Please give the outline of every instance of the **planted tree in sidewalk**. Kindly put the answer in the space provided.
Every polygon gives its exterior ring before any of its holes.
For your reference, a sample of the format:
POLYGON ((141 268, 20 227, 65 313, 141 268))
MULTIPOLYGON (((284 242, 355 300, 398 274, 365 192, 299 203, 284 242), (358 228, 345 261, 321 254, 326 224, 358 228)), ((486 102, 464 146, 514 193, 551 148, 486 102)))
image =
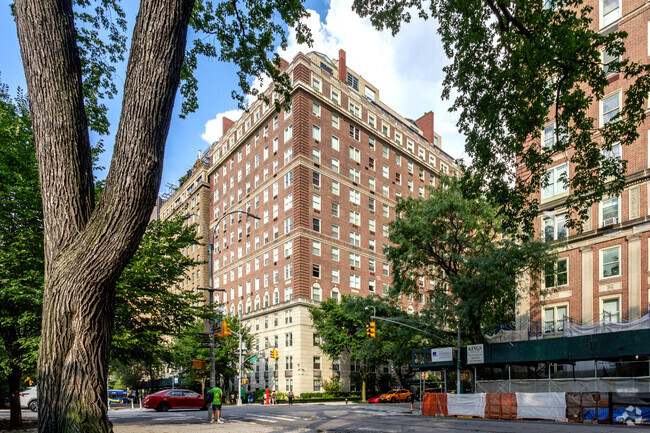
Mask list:
POLYGON ((362 386, 362 400, 366 402, 368 381, 377 368, 388 363, 391 358, 399 356, 391 350, 399 350, 395 345, 390 347, 386 344, 392 331, 388 330, 384 335, 383 327, 390 329, 393 325, 381 323, 378 327, 377 338, 373 339, 366 336, 366 325, 371 321, 372 309, 367 307, 376 307, 377 315, 385 317, 394 317, 397 308, 380 299, 343 296, 340 302, 331 298, 323 302, 317 307, 311 307, 310 312, 314 327, 320 339, 320 349, 331 358, 337 358, 348 354, 351 363, 356 366, 356 373, 360 377, 362 386))
POLYGON ((142 0, 132 34, 120 119, 113 148, 113 157, 101 198, 95 202, 89 129, 108 129, 102 98, 115 93, 114 65, 126 53, 125 17, 118 2, 91 2, 18 0, 13 7, 27 84, 43 204, 45 267, 42 332, 38 365, 39 403, 39 431, 67 431, 110 432, 112 428, 107 416, 106 390, 108 364, 113 330, 115 283, 135 252, 145 231, 160 185, 164 148, 176 95, 182 78, 181 92, 186 98, 183 113, 197 107, 195 70, 200 53, 236 63, 240 68, 239 79, 244 91, 250 90, 248 77, 266 72, 281 85, 278 90, 286 95, 290 78, 279 71, 279 57, 271 55, 278 43, 286 47, 285 23, 298 29, 300 43, 309 35, 300 21, 307 15, 300 0, 264 4, 247 0, 215 4, 205 1, 142 0), (198 37, 186 56, 188 26, 207 37, 198 37))
MULTIPOLYGON (((515 306, 519 295, 518 288, 522 277, 530 276, 533 290, 537 289, 541 273, 554 259, 553 248, 538 239, 516 241, 505 232, 497 209, 485 201, 465 197, 460 181, 455 178, 443 178, 441 187, 431 189, 428 198, 409 198, 399 201, 396 207, 397 218, 389 224, 389 239, 394 245, 387 249, 386 254, 391 263, 393 285, 391 289, 394 296, 409 294, 419 295, 422 290, 422 282, 431 281, 426 294, 426 307, 422 312, 433 329, 449 329, 453 336, 458 322, 464 336, 473 343, 484 342, 484 333, 506 323, 514 323, 515 306)), ((530 287, 526 281, 526 291, 530 287)))
POLYGON ((628 34, 618 26, 611 26, 604 32, 599 27, 615 22, 621 14, 621 3, 607 2, 611 8, 606 19, 602 1, 599 9, 582 0, 489 0, 473 1, 435 0, 424 2, 409 0, 355 0, 353 8, 362 16, 368 16, 377 29, 389 29, 395 34, 414 16, 435 19, 445 52, 452 62, 444 67, 443 98, 453 98, 452 109, 460 113, 458 127, 467 139, 465 149, 472 162, 466 168, 466 185, 474 191, 476 199, 486 199, 496 204, 498 212, 507 218, 503 222, 511 228, 526 228, 519 235, 532 235, 534 218, 539 214, 539 189, 553 182, 546 168, 560 157, 566 157, 571 163, 571 173, 566 180, 572 192, 566 200, 571 219, 568 224, 580 229, 591 204, 601 201, 604 195, 619 196, 625 185, 626 161, 611 157, 613 148, 630 144, 639 138, 639 128, 646 118, 647 96, 650 92, 650 64, 631 61, 626 48, 628 34), (613 73, 632 83, 623 89, 621 101, 606 101, 612 107, 601 119, 597 101, 605 101, 613 73), (549 135, 542 140, 543 131, 549 135))

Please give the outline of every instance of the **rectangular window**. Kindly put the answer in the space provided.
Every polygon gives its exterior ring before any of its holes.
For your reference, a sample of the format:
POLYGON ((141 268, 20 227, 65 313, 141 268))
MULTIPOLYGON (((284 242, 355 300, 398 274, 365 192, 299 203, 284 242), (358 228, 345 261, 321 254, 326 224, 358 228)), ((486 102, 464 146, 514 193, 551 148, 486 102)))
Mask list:
POLYGON ((620 245, 615 247, 601 250, 600 252, 601 260, 601 278, 604 278, 620 276, 620 245))
POLYGON ((320 173, 313 171, 312 180, 312 182, 313 186, 317 188, 320 187, 320 173))
POLYGON ((356 141, 360 141, 360 130, 356 127, 354 125, 350 125, 349 132, 350 137, 354 138, 356 141))
POLYGON ((340 104, 340 94, 338 90, 332 89, 331 90, 331 98, 334 103, 339 104, 340 104))
POLYGON ((334 202, 332 204, 332 215, 335 217, 339 217, 339 204, 334 202))
POLYGON ((613 118, 619 114, 620 108, 620 92, 618 92, 604 99, 601 104, 602 108, 601 112, 602 120, 601 125, 603 126, 612 121, 613 118))
POLYGON ((332 114, 332 127, 339 129, 339 117, 337 114, 333 113, 332 114))
POLYGON ((621 321, 620 302, 620 297, 616 297, 612 298, 601 299, 602 320, 611 321, 609 322, 618 323, 621 321))
POLYGON ((339 173, 339 163, 338 159, 334 158, 332 158, 332 162, 331 165, 332 171, 336 172, 334 173, 339 173))
POLYGON ((312 103, 312 114, 317 117, 320 117, 321 115, 321 108, 320 104, 314 101, 312 103))
POLYGON ((564 286, 568 284, 568 258, 563 258, 558 260, 553 263, 548 264, 546 268, 544 273, 545 277, 545 287, 550 288, 564 286))
POLYGON ((350 188, 349 192, 349 196, 350 202, 351 202, 355 205, 360 205, 360 196, 361 196, 360 192, 354 189, 350 188))
POLYGON ((331 146, 333 150, 338 151, 339 151, 339 140, 336 136, 332 136, 331 146))
POLYGON ((568 316, 568 304, 561 304, 559 305, 544 306, 543 312, 544 322, 544 333, 560 332, 563 331, 566 319, 568 316))
POLYGON ((565 192, 568 191, 568 163, 566 163, 547 170, 546 179, 548 183, 542 190, 542 199, 546 199, 565 192))
POLYGON ((360 150, 353 146, 350 146, 349 149, 349 157, 353 160, 358 163, 360 163, 360 150))
POLYGON ((562 213, 553 216, 549 218, 544 219, 544 238, 545 242, 549 242, 554 240, 563 239, 567 237, 568 233, 566 226, 566 213, 562 213))
POLYGON ((339 270, 335 269, 332 269, 332 282, 338 284, 339 282, 339 270))
POLYGON ((315 210, 321 210, 321 198, 319 195, 313 194, 312 199, 312 205, 315 210))
POLYGON ((312 241, 312 254, 316 256, 320 256, 321 254, 321 242, 317 241, 312 241))
POLYGON ((313 357, 313 368, 316 370, 320 370, 321 368, 321 360, 320 356, 317 356, 313 357))
POLYGON ((332 237, 336 239, 339 239, 339 226, 337 225, 332 225, 332 237))
POLYGON ((350 274, 350 287, 356 289, 360 289, 361 285, 360 280, 360 275, 350 274))
POLYGON ((554 146, 555 142, 555 125, 552 123, 544 128, 543 137, 543 147, 549 149, 550 149, 554 146))
POLYGON ((356 169, 352 168, 350 168, 349 171, 349 176, 352 181, 358 183, 360 183, 360 171, 356 169))
POLYGON ((620 56, 615 56, 606 51, 602 51, 602 59, 603 69, 606 75, 613 74, 619 72, 618 66, 617 68, 613 63, 620 62, 620 56))
POLYGON ((349 219, 350 223, 351 223, 358 226, 360 225, 361 216, 359 212, 352 210, 350 210, 349 215, 349 219))
POLYGON ((332 190, 331 188, 332 194, 333 194, 337 196, 340 194, 340 184, 338 181, 332 180, 332 190))
POLYGON ((312 82, 312 87, 318 92, 322 91, 321 90, 321 82, 319 78, 313 77, 312 82))
POLYGON ((349 110, 355 117, 360 118, 361 116, 361 110, 359 106, 354 103, 350 101, 349 104, 349 110))
POLYGON ((360 247, 361 241, 361 237, 359 233, 353 232, 351 231, 349 235, 349 242, 353 245, 359 247, 360 247))
POLYGON ((312 125, 312 134, 313 138, 317 141, 320 141, 321 137, 321 132, 319 127, 315 125, 312 125))
POLYGON ((315 278, 320 278, 320 265, 318 264, 313 264, 312 267, 312 276, 315 278))
POLYGON ((312 230, 317 231, 315 232, 320 232, 320 219, 316 218, 312 218, 312 230))
POLYGON ((335 247, 332 247, 331 252, 332 256, 332 260, 338 262, 340 257, 340 252, 339 248, 335 247))
POLYGON ((604 27, 617 21, 621 16, 621 0, 600 0, 601 12, 601 16, 602 26, 604 27))
POLYGON ((360 267, 361 256, 359 254, 351 253, 350 252, 349 262, 351 267, 360 267))
POLYGON ((359 83, 358 78, 353 75, 349 72, 347 72, 347 77, 346 75, 347 80, 347 84, 352 88, 357 91, 359 90, 359 83))
POLYGON ((615 196, 615 198, 604 200, 601 205, 602 213, 602 227, 604 227, 615 224, 619 223, 619 198, 615 196))
POLYGON ((313 148, 312 151, 312 159, 314 163, 320 164, 320 150, 313 148))

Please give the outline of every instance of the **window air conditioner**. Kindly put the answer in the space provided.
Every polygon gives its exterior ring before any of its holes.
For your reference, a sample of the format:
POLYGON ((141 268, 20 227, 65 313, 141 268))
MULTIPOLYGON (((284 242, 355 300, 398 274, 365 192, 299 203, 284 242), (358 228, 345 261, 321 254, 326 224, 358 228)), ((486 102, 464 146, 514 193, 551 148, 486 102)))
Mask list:
POLYGON ((618 217, 613 217, 603 220, 603 227, 616 224, 618 223, 618 217))

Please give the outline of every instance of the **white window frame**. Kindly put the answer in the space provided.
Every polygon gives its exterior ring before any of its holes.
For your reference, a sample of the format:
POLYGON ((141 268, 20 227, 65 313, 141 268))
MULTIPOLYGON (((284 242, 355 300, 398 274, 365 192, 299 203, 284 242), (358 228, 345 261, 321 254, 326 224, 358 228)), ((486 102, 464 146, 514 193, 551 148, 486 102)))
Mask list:
MULTIPOLYGON (((607 123, 604 120, 604 102, 609 99, 618 96, 618 112, 620 113, 622 106, 622 93, 620 89, 614 92, 609 94, 602 98, 599 102, 599 110, 600 128, 604 127, 607 123)), ((611 110, 607 112, 610 113, 615 110, 611 110)))
POLYGON ((621 323, 622 319, 622 314, 623 310, 622 305, 622 297, 620 293, 615 295, 609 295, 600 297, 599 302, 599 312, 601 320, 605 320, 603 305, 606 301, 617 300, 618 302, 618 316, 617 321, 612 321, 612 323, 621 323))
MULTIPOLYGON (((615 245, 615 246, 599 249, 599 273, 600 279, 619 278, 622 274, 621 269, 622 271, 622 266, 621 245, 615 245), (605 252, 610 251, 618 248, 618 275, 613 275, 605 277, 604 274, 604 269, 603 256, 605 252)), ((613 263, 615 262, 610 262, 613 263)))

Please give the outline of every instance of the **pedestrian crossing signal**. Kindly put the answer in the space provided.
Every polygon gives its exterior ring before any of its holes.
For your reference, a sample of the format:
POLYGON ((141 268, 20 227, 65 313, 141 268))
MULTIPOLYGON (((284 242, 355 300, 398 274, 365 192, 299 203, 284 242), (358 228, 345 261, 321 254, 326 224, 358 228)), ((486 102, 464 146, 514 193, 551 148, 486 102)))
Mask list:
POLYGON ((373 321, 366 325, 366 332, 367 336, 373 339, 376 338, 376 323, 373 321))

